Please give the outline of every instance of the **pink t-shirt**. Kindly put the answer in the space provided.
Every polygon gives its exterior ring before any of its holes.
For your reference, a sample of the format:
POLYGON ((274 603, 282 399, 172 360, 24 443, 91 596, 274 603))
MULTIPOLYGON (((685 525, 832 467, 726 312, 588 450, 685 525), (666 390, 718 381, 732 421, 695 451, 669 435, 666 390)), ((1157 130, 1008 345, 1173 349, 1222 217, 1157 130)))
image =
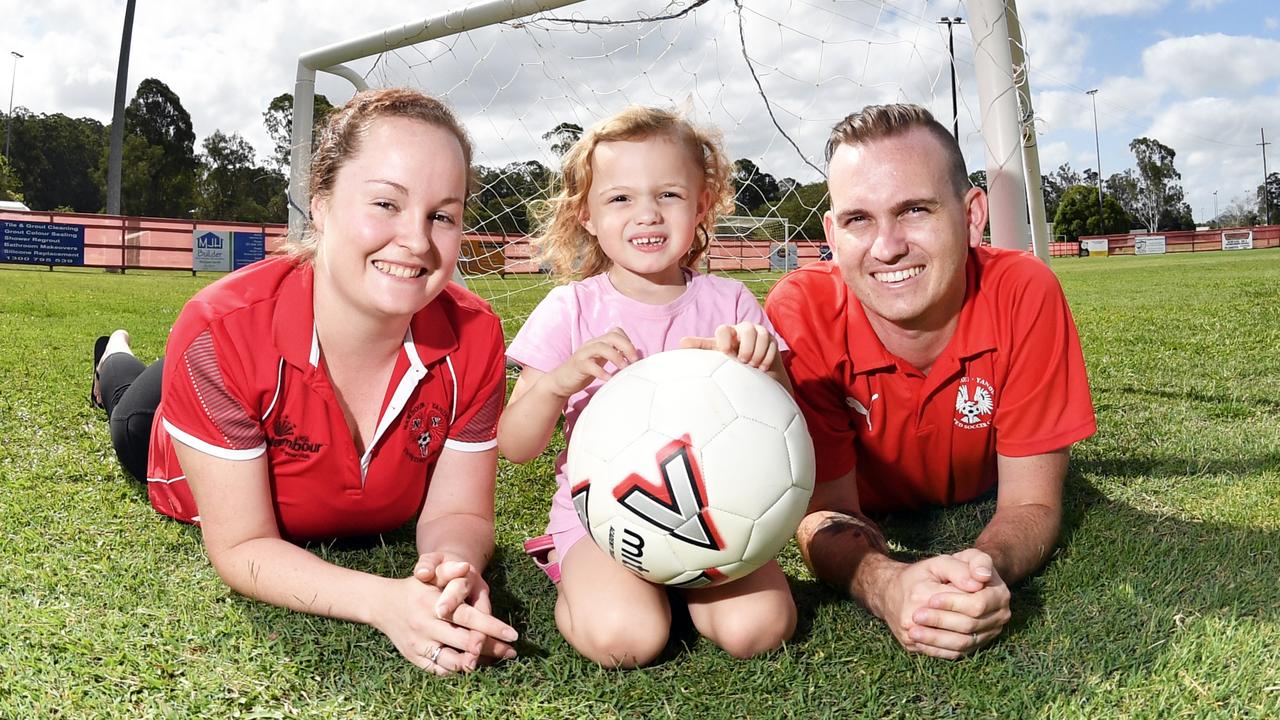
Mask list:
MULTIPOLYGON (((758 300, 741 282, 716 276, 705 275, 686 269, 686 290, 680 297, 665 305, 651 305, 629 298, 615 289, 605 273, 552 289, 533 311, 509 346, 507 356, 510 360, 542 372, 551 372, 562 364, 584 343, 617 327, 621 328, 635 345, 640 358, 679 347, 680 340, 686 336, 711 337, 719 325, 752 322, 766 326, 778 340, 780 350, 786 347, 767 319, 758 300)), ((570 497, 565 471, 566 452, 561 451, 556 460, 557 488, 550 514, 548 532, 555 533, 570 529, 578 522, 570 497)), ((570 397, 564 409, 566 439, 570 437, 579 414, 602 383, 595 379, 588 387, 570 397)), ((609 364, 605 367, 611 372, 617 369, 609 364)))

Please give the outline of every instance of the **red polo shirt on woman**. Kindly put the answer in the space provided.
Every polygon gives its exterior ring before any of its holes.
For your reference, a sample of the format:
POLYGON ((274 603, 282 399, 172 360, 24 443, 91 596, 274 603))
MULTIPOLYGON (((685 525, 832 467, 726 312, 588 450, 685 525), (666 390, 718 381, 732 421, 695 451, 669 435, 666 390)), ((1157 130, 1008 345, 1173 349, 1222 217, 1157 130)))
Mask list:
POLYGON ((1096 424, 1077 331, 1057 278, 1045 264, 1026 252, 984 248, 970 250, 966 265, 966 293, 955 334, 927 375, 886 350, 833 262, 818 262, 791 273, 778 282, 766 300, 766 313, 790 348, 785 363, 815 444, 818 482, 831 481, 855 469, 860 508, 871 513, 967 502, 990 490, 997 481, 996 456, 1027 457, 1058 450, 1095 433, 1096 424))
POLYGON ((282 536, 295 539, 326 538, 386 532, 419 515, 440 449, 483 451, 496 447, 496 428, 505 389, 504 352, 500 322, 484 301, 453 284, 413 317, 384 398, 376 431, 363 454, 358 453, 321 359, 312 310, 313 268, 275 257, 238 271, 203 289, 184 307, 168 339, 160 405, 150 435, 148 494, 157 511, 183 521, 199 523, 199 513, 173 449, 174 440, 224 460, 248 460, 266 454, 272 500, 282 536))

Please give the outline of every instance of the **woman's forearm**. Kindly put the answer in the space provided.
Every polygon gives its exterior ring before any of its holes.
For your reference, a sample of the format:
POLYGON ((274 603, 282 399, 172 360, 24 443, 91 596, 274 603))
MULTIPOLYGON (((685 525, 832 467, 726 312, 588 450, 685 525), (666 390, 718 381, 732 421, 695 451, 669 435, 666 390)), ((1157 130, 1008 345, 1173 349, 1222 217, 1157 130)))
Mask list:
POLYGON ((306 550, 280 538, 256 538, 222 550, 209 557, 221 578, 234 590, 243 595, 274 605, 321 616, 374 625, 379 599, 387 594, 390 579, 341 567, 325 561, 306 550))

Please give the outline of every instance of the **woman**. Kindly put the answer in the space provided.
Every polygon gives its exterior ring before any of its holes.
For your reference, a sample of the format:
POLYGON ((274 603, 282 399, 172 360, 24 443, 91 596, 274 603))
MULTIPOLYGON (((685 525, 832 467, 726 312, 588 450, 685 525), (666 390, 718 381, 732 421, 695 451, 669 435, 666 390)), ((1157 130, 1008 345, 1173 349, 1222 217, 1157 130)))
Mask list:
POLYGON ((492 552, 497 420, 505 390, 501 326, 486 303, 450 282, 459 249, 472 150, 465 132, 445 105, 409 89, 363 92, 333 113, 315 151, 310 172, 311 226, 286 257, 271 258, 225 277, 199 292, 183 309, 168 340, 165 360, 146 368, 132 355, 124 330, 98 342, 93 399, 108 410, 116 452, 129 472, 147 480, 152 503, 162 514, 201 525, 209 559, 226 584, 242 594, 282 607, 374 625, 412 662, 439 675, 468 671, 489 660, 514 657, 515 630, 491 615, 488 588, 480 574, 492 552), (419 560, 410 578, 390 579, 334 566, 290 541, 379 533, 396 528, 415 516, 419 560))

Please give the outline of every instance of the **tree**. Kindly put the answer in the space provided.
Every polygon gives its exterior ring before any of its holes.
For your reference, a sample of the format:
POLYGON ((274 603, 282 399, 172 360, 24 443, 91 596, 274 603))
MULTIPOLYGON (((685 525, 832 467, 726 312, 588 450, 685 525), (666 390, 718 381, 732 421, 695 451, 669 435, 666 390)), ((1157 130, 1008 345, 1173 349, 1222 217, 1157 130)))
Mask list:
POLYGON ((1099 235, 1123 232, 1129 228, 1130 220, 1116 198, 1105 194, 1100 217, 1096 187, 1085 185, 1074 185, 1066 190, 1059 204, 1054 220, 1055 231, 1073 241, 1084 235, 1099 235))
POLYGON ((229 135, 217 130, 203 142, 202 171, 199 189, 200 197, 196 212, 197 218, 254 222, 284 222, 288 213, 283 200, 286 181, 284 175, 278 170, 256 166, 253 147, 235 132, 229 135))
POLYGON ((1184 200, 1166 208, 1161 214, 1158 225, 1163 230, 1194 230, 1196 225, 1191 208, 1184 200))
POLYGON ((1246 196, 1241 196, 1233 199, 1219 215, 1217 219, 1217 227, 1245 227, 1259 225, 1261 218, 1253 198, 1246 196))
MULTIPOLYGON (((263 116, 265 128, 273 143, 271 160, 281 172, 287 172, 291 161, 293 104, 293 94, 283 93, 273 98, 263 116)), ((314 94, 313 99, 312 132, 313 146, 329 115, 334 109, 327 97, 321 94, 314 94)))
MULTIPOLYGON (((144 79, 126 110, 126 133, 144 140, 147 145, 162 149, 158 161, 150 168, 153 172, 148 179, 155 191, 146 195, 145 201, 127 197, 122 190, 122 212, 163 217, 187 217, 195 201, 198 164, 194 149, 195 137, 190 116, 175 93, 163 82, 154 78, 144 79)), ((126 139, 124 167, 137 166, 139 161, 128 158, 129 144, 126 139)), ((123 179, 123 186, 129 185, 129 180, 123 179)))
POLYGON ((1115 197, 1131 218, 1136 216, 1138 211, 1139 183, 1137 176, 1132 169, 1127 169, 1122 172, 1113 174, 1105 182, 1106 194, 1115 197))
POLYGON ((1050 218, 1055 217, 1058 206, 1065 191, 1069 188, 1083 183, 1080 173, 1073 170, 1069 163, 1063 163, 1054 171, 1047 175, 1042 176, 1042 187, 1046 216, 1050 218))
POLYGON ((750 214, 759 210, 767 203, 777 202, 780 196, 780 189, 776 178, 760 169, 753 161, 744 158, 734 161, 732 179, 736 187, 735 201, 740 213, 750 214))
POLYGON ((823 215, 830 207, 830 202, 825 181, 818 181, 813 183, 797 186, 789 193, 772 209, 774 214, 787 219, 795 227, 799 228, 799 237, 816 241, 824 238, 822 219, 823 215))
POLYGON ((973 172, 969 173, 968 178, 971 185, 981 189, 985 192, 988 192, 987 174, 985 170, 978 170, 973 172))
POLYGON ((106 144, 106 128, 97 121, 85 118, 74 119, 61 114, 35 115, 20 109, 15 111, 12 138, 11 170, 23 190, 24 202, 33 208, 45 210, 61 206, 71 207, 80 212, 97 212, 102 208, 103 194, 100 178, 106 144))
POLYGON ((1098 172, 1091 168, 1085 168, 1081 174, 1081 184, 1087 185, 1096 188, 1098 184, 1099 176, 1098 172))
POLYGON ((466 226, 484 232, 519 235, 529 234, 532 229, 528 206, 530 201, 546 195, 551 175, 551 170, 538 161, 522 161, 509 164, 501 168, 491 168, 484 166, 476 166, 473 173, 477 188, 466 210, 466 226))
POLYGON ((1265 185, 1258 185, 1256 191, 1258 206, 1258 217, 1263 220, 1263 224, 1270 224, 1275 218, 1280 217, 1280 173, 1268 173, 1265 179, 1265 185), (1265 217, 1269 209, 1271 218, 1265 217))
POLYGON ((21 187, 17 177, 12 171, 7 159, 0 154, 0 200, 16 201, 23 202, 23 196, 21 192, 21 187))
POLYGON ((1168 209, 1175 208, 1184 201, 1182 188, 1177 184, 1181 174, 1174 167, 1175 151, 1156 140, 1144 137, 1134 139, 1129 146, 1136 158, 1138 187, 1135 218, 1146 226, 1149 232, 1156 232, 1160 227, 1160 221, 1168 209))
POLYGON ((563 156, 581 137, 584 131, 579 124, 567 122, 561 122, 551 130, 541 136, 545 140, 550 141, 553 154, 558 158, 563 156))

